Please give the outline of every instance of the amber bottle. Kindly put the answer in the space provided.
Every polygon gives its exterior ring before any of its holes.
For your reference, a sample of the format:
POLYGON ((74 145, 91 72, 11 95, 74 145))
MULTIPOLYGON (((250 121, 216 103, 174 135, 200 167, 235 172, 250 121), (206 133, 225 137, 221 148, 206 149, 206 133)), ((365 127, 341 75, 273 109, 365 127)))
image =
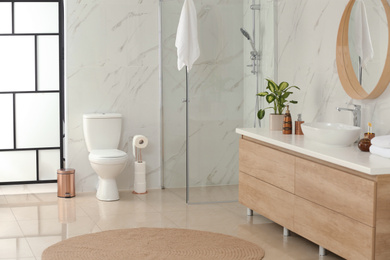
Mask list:
POLYGON ((301 114, 298 114, 298 118, 296 122, 295 120, 295 134, 298 135, 303 135, 303 130, 302 132, 301 124, 305 122, 303 121, 302 120, 301 114))
POLYGON ((292 122, 291 115, 289 110, 289 106, 287 104, 287 109, 284 117, 283 126, 283 134, 292 134, 292 122))

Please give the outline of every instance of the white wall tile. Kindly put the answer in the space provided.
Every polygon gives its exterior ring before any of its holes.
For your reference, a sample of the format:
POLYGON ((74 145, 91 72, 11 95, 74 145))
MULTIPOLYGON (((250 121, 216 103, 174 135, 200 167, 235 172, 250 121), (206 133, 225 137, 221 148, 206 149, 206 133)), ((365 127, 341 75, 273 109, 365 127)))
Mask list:
POLYGON ((76 191, 92 191, 96 189, 97 177, 90 165, 83 135, 82 117, 83 113, 108 112, 117 112, 123 115, 122 135, 119 148, 129 154, 129 161, 124 171, 117 179, 118 189, 129 189, 133 186, 134 170, 131 142, 134 135, 143 134, 149 139, 149 146, 143 150, 143 158, 147 164, 147 186, 155 188, 159 186, 160 158, 160 140, 158 64, 158 0, 143 1, 105 0, 76 1, 67 1, 67 90, 67 147, 66 158, 67 166, 76 169, 76 191))

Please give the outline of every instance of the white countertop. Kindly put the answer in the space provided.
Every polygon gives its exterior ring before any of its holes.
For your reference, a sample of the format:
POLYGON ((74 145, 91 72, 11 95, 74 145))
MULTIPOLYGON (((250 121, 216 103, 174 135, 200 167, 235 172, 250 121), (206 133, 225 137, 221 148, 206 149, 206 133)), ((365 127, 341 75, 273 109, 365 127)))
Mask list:
POLYGON ((369 153, 360 151, 356 144, 348 147, 338 147, 325 145, 306 139, 304 135, 286 135, 279 131, 269 131, 268 129, 258 128, 237 128, 236 133, 274 145, 309 156, 351 169, 371 175, 375 175, 390 174, 390 159, 369 153))

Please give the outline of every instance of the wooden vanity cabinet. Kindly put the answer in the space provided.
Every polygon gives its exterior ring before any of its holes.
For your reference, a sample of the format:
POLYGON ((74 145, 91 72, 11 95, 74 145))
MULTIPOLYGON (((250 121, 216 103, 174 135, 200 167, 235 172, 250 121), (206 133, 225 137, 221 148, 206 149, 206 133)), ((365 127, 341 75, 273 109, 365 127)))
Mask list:
POLYGON ((244 136, 240 139, 239 156, 239 201, 247 207, 296 233, 333 252, 347 259, 359 260, 364 259, 386 260, 390 259, 390 175, 382 175, 374 176, 358 172, 297 153, 253 139, 244 136))

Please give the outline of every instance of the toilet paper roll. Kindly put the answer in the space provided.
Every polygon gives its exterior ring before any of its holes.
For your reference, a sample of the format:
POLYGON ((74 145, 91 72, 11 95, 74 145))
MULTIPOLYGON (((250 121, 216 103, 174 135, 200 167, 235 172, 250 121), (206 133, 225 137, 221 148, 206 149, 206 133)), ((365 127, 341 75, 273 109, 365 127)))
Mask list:
POLYGON ((134 179, 134 183, 138 184, 142 183, 146 183, 146 180, 145 176, 146 178, 145 174, 135 173, 134 179))
POLYGON ((134 183, 134 192, 139 194, 143 194, 146 193, 146 163, 144 162, 140 162, 142 163, 135 162, 135 166, 134 183))
POLYGON ((135 153, 136 148, 142 149, 146 147, 148 144, 148 140, 145 136, 141 135, 135 135, 133 139, 133 154, 134 158, 136 156, 135 153))

